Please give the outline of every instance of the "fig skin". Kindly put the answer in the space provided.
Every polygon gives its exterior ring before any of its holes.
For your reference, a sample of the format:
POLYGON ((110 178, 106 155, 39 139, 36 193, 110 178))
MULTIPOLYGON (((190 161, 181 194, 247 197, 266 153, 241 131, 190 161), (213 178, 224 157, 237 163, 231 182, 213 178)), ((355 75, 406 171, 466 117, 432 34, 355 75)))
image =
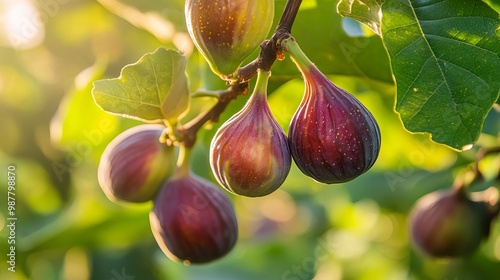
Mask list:
POLYGON ((170 177, 175 169, 176 163, 176 149, 160 142, 160 138, 165 127, 161 125, 149 124, 137 126, 127 130, 119 135, 109 143, 102 155, 98 168, 98 180, 101 187, 104 192, 109 199, 116 202, 121 201, 140 203, 153 199, 155 195, 166 179, 170 177))
POLYGON ((185 12, 188 31, 195 45, 205 58, 209 64, 212 71, 223 79, 228 80, 236 78, 234 74, 245 58, 249 56, 266 38, 269 32, 273 22, 274 12, 274 0, 187 0, 185 6, 185 12))
POLYGON ((290 124, 288 137, 290 150, 295 163, 304 174, 319 182, 329 184, 346 182, 352 180, 370 169, 378 158, 381 142, 380 129, 374 117, 364 105, 352 95, 334 84, 309 60, 294 41, 290 40, 286 46, 292 58, 300 70, 305 81, 305 92, 302 100, 294 115, 290 124))
POLYGON ((186 264, 195 263, 206 263, 217 259, 227 254, 234 246, 237 240, 238 228, 235 212, 230 200, 211 183, 193 174, 174 178, 165 183, 155 200, 153 209, 150 213, 150 223, 153 234, 160 247, 169 259, 186 264))
POLYGON ((491 205, 482 201, 473 201, 469 199, 463 189, 452 188, 433 192, 422 197, 417 201, 412 210, 409 217, 409 223, 411 238, 413 245, 427 255, 434 257, 463 257, 471 254, 479 247, 482 240, 488 237, 490 230, 491 222, 495 215, 491 210, 491 205))
POLYGON ((255 90, 243 109, 234 115, 219 128, 212 140, 210 148, 210 162, 213 173, 220 184, 227 190, 232 193, 244 196, 253 197, 265 196, 273 192, 281 186, 290 171, 291 163, 291 157, 288 146, 286 134, 273 117, 267 102, 267 81, 271 72, 259 70, 255 90))

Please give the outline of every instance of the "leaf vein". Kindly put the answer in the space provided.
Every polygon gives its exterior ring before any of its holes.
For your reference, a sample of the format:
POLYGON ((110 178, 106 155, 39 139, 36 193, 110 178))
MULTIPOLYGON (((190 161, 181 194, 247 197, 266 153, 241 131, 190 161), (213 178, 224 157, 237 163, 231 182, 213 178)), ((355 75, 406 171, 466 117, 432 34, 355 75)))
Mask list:
POLYGON ((487 86, 489 86, 487 82, 482 79, 484 78, 482 78, 476 74, 465 68, 452 62, 438 58, 437 60, 443 62, 443 63, 447 63, 452 65, 475 77, 476 79, 480 81, 487 86))
MULTIPOLYGON (((403 94, 403 95, 399 103, 403 104, 406 97, 408 97, 409 94, 407 93, 411 92, 411 89, 417 80, 420 76, 424 69, 426 64, 430 61, 431 57, 430 56, 422 66, 420 69, 419 73, 416 75, 415 76, 413 80, 408 86, 403 94)), ((428 97, 431 98, 432 96, 428 97)))
MULTIPOLYGON (((140 102, 143 102, 143 94, 141 90, 138 85, 137 78, 136 79, 135 75, 131 74, 131 75, 134 80, 135 87, 137 88, 139 94, 140 100, 140 102)), ((128 98, 129 100, 133 100, 129 95, 128 98)), ((120 85, 124 91, 125 90, 122 85, 120 85)))
POLYGON ((158 77, 156 71, 155 66, 150 56, 147 57, 149 64, 150 62, 151 68, 152 68, 155 82, 156 89, 156 93, 158 100, 158 104, 161 104, 161 98, 160 87, 158 81, 158 77))
MULTIPOLYGON (((100 91, 101 92, 97 92, 97 93, 107 97, 115 99, 120 101, 124 101, 126 103, 138 103, 142 105, 145 105, 155 107, 156 107, 157 109, 158 105, 145 102, 139 100, 135 100, 118 96, 119 95, 108 94, 104 92, 100 91)), ((121 88, 121 85, 120 86, 121 88)))
POLYGON ((399 26, 391 28, 388 28, 386 31, 386 33, 390 31, 395 31, 400 29, 404 29, 408 27, 410 27, 414 25, 418 25, 415 23, 411 23, 411 24, 399 26))
POLYGON ((402 49, 395 54, 394 56, 396 57, 400 55, 400 53, 401 53, 416 43, 423 38, 419 37, 417 38, 402 49))
POLYGON ((482 51, 493 54, 493 55, 497 55, 496 53, 492 51, 470 43, 460 40, 454 39, 456 38, 451 38, 433 34, 426 34, 426 37, 433 38, 435 38, 439 40, 456 42, 457 43, 475 48, 476 48, 482 51))

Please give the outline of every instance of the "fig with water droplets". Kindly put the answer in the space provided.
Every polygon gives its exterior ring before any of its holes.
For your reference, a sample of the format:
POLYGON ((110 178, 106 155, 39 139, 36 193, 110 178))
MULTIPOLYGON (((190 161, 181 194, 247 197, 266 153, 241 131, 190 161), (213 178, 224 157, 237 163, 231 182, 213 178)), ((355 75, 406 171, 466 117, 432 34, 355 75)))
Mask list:
POLYGON ((162 251, 172 260, 181 261, 186 264, 195 263, 206 263, 224 256, 232 249, 236 242, 238 234, 237 222, 234 209, 229 199, 223 194, 211 183, 192 174, 189 174, 173 178, 165 183, 154 202, 154 206, 150 214, 150 223, 153 234, 162 251))
POLYGON ((482 240, 488 237, 492 220, 498 213, 498 210, 493 210, 499 206, 492 206, 488 201, 474 201, 467 196, 464 188, 453 188, 433 192, 422 197, 417 201, 413 208, 409 217, 411 239, 413 244, 420 250, 426 254, 435 257, 458 257, 470 255, 478 248, 482 240))
POLYGON ((185 13, 188 31, 195 45, 208 62, 213 72, 227 80, 234 79, 233 75, 246 57, 250 55, 265 39, 270 29, 273 22, 274 12, 274 0, 187 0, 185 6, 185 13))
POLYGON ((378 157, 381 142, 379 126, 373 116, 365 106, 351 94, 333 84, 307 57, 292 38, 284 41, 284 47, 290 54, 293 60, 300 70, 305 81, 305 92, 302 100, 294 115, 290 124, 288 137, 291 154, 296 164, 303 173, 319 182, 330 184, 350 181, 370 169, 378 157))
POLYGON ((160 138, 165 127, 161 125, 149 124, 145 124, 129 129, 119 135, 109 143, 102 155, 98 168, 98 177, 99 183, 108 198, 113 201, 144 202, 152 199, 166 179, 173 173, 176 163, 176 152, 175 148, 164 143, 160 143, 160 138))
POLYGON ((219 128, 212 140, 210 148, 210 162, 212 170, 217 180, 224 188, 233 193, 240 195, 252 197, 264 196, 273 192, 280 187, 288 175, 291 164, 291 158, 285 133, 273 117, 267 102, 267 81, 271 72, 259 70, 254 92, 242 110, 233 116, 219 128))

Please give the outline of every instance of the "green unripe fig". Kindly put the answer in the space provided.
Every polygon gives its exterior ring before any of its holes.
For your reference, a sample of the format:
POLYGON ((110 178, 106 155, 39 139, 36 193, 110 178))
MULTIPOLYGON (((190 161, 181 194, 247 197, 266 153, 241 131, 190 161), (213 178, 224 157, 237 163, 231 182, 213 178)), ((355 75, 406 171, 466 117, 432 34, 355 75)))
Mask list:
POLYGON ((98 168, 98 177, 99 183, 104 192, 109 199, 114 201, 143 202, 153 199, 158 190, 165 180, 171 176, 176 166, 176 152, 174 147, 160 142, 164 126, 152 124, 147 124, 135 127, 125 131, 110 142, 103 153, 98 168))
POLYGON ((187 0, 185 6, 185 13, 188 31, 195 45, 208 62, 213 72, 226 80, 232 80, 236 71, 246 57, 250 55, 265 39, 270 29, 273 22, 274 12, 274 0, 187 0))

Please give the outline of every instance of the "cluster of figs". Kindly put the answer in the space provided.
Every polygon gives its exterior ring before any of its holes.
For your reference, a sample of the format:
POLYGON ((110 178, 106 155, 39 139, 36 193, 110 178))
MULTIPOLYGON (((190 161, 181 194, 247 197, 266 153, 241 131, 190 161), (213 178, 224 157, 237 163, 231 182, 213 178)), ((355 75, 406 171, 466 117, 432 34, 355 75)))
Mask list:
POLYGON ((144 124, 129 129, 119 135, 109 143, 102 155, 98 168, 98 178, 100 186, 108 198, 115 202, 141 203, 153 200, 154 206, 150 213, 151 230, 159 246, 170 259, 188 264, 193 263, 204 263, 221 257, 231 250, 235 243, 238 235, 238 230, 235 212, 231 202, 214 184, 189 172, 189 150, 183 147, 179 148, 166 143, 165 132, 165 126, 157 124, 144 124))
MULTIPOLYGON (((355 97, 334 84, 307 58, 293 38, 282 41, 282 47, 290 56, 303 76, 305 84, 304 96, 291 121, 288 136, 274 118, 267 103, 267 87, 270 71, 259 70, 253 92, 245 106, 222 125, 213 137, 210 149, 210 165, 216 179, 224 189, 233 194, 251 197, 265 196, 277 190, 287 178, 293 160, 303 173, 318 182, 329 184, 347 182, 361 175, 374 165, 380 149, 380 130, 372 114, 355 97)), ((157 124, 145 124, 130 129, 117 136, 104 151, 98 169, 99 184, 108 198, 114 201, 139 202, 153 201, 150 219, 151 229, 160 248, 170 259, 188 264, 209 262, 227 254, 235 245, 238 234, 238 226, 234 208, 230 200, 212 183, 191 173, 189 169, 189 147, 171 145, 166 140, 165 127, 157 124)), ((185 13, 189 33, 196 47, 205 58, 213 72, 230 83, 234 81, 241 64, 266 38, 273 22, 275 0, 186 0, 185 13)), ((440 210, 431 206, 428 197, 414 211, 412 229, 419 234, 414 238, 416 243, 438 255, 451 250, 444 245, 450 240, 446 232, 456 232, 455 226, 437 219, 434 212, 440 210), (439 226, 447 228, 435 233, 439 226)), ((485 206, 470 201, 460 192, 441 193, 431 200, 456 201, 457 206, 449 206, 450 202, 442 202, 444 211, 454 211, 458 225, 464 218, 463 209, 470 208, 479 213, 485 206)), ((484 236, 487 221, 471 214, 464 217, 478 224, 476 236, 484 236)), ((454 249, 467 252, 475 245, 475 241, 454 249)))
MULTIPOLYGON (((380 147, 380 135, 379 128, 373 116, 357 99, 328 80, 303 53, 292 38, 282 45, 289 53, 304 77, 306 86, 304 97, 291 122, 288 137, 273 116, 267 102, 267 88, 270 71, 259 70, 253 92, 246 105, 219 128, 211 143, 210 152, 210 164, 216 179, 224 189, 234 194, 251 197, 265 196, 279 188, 287 177, 293 159, 302 172, 316 181, 329 184, 349 181, 365 172, 375 163, 380 147)), ((159 246, 170 259, 186 263, 205 263, 219 258, 228 253, 237 242, 238 226, 234 208, 230 200, 212 183, 189 172, 189 147, 170 145, 166 135, 166 127, 158 124, 145 124, 130 129, 117 136, 105 149, 98 168, 98 177, 101 188, 110 200, 140 203, 153 200, 153 207, 150 213, 150 223, 153 234, 159 246)), ((228 83, 233 82, 242 63, 266 38, 273 22, 274 0, 238 0, 232 1, 186 0, 185 11, 188 30, 197 48, 204 56, 213 72, 228 83)))
MULTIPOLYGON (((375 163, 380 147, 380 130, 372 114, 353 96, 335 85, 307 58, 293 38, 282 41, 282 48, 287 51, 301 72, 305 82, 305 91, 303 99, 290 124, 288 137, 272 115, 267 102, 267 84, 271 72, 259 68, 254 91, 243 109, 234 115, 218 129, 212 141, 210 149, 210 164, 216 179, 226 190, 235 194, 252 197, 268 195, 280 187, 289 173, 292 158, 303 173, 319 182, 330 184, 346 182, 355 178, 368 170, 375 163)), ((230 83, 237 75, 238 68, 246 57, 253 52, 266 37, 271 27, 274 13, 274 0, 227 1, 187 0, 186 5, 186 17, 188 30, 196 46, 208 62, 213 72, 230 83)))

